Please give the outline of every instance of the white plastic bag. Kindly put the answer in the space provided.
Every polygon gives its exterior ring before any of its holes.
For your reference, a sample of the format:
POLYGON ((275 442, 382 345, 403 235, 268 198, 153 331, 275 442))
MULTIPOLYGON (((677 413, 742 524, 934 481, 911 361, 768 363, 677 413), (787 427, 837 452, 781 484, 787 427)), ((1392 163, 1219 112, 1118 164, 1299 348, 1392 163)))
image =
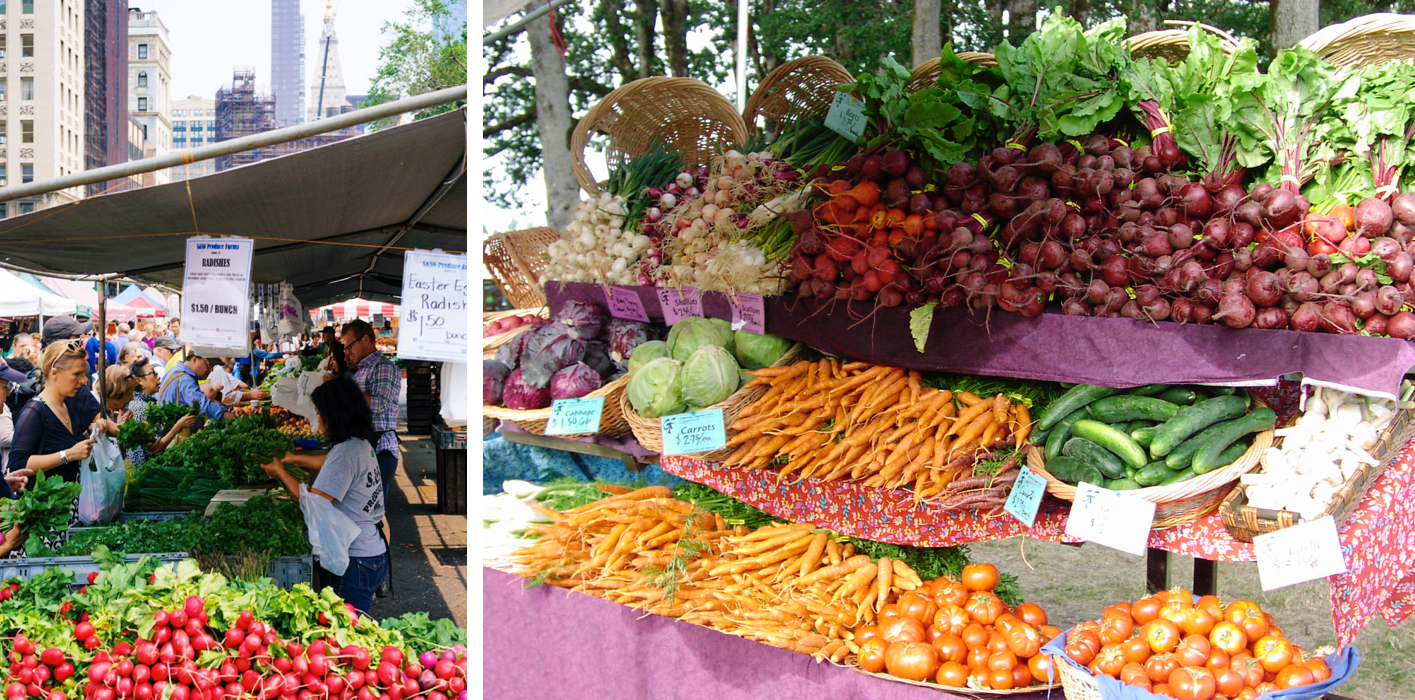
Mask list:
POLYGON ((307 322, 305 313, 301 302, 293 293, 293 288, 288 284, 282 284, 278 309, 279 317, 278 333, 283 337, 292 337, 299 336, 305 329, 307 322))
POLYGON ((342 576, 348 568, 350 547, 361 532, 361 528, 325 498, 311 493, 306 484, 300 484, 299 504, 305 521, 313 555, 320 561, 322 567, 334 574, 342 576))
POLYGON ((468 363, 443 363, 441 367, 440 382, 441 416, 449 427, 459 427, 467 425, 470 400, 468 388, 471 384, 468 363))
POLYGON ((84 525, 92 525, 111 521, 122 509, 127 474, 126 467, 121 451, 113 440, 96 426, 90 436, 96 439, 89 456, 80 465, 80 476, 81 492, 79 500, 79 516, 84 525))

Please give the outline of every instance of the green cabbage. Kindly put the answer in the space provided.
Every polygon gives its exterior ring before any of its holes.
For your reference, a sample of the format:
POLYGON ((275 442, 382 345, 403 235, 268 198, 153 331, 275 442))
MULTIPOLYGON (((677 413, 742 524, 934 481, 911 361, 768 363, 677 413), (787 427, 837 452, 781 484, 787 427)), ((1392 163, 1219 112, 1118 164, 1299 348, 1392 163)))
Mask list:
POLYGON ((659 340, 652 340, 639 344, 631 353, 628 364, 628 372, 632 377, 639 368, 655 359, 671 357, 668 344, 659 340))
POLYGON ((724 400, 738 389, 740 382, 739 366, 731 353, 721 347, 713 345, 704 345, 695 350, 684 363, 680 372, 682 397, 686 404, 694 410, 702 409, 724 400))
POLYGON ((634 411, 644 417, 655 418, 683 412, 686 406, 681 395, 680 369, 683 364, 670 358, 659 358, 644 364, 631 378, 627 388, 627 394, 634 411))
POLYGON ((734 333, 735 347, 733 354, 740 365, 749 371, 769 367, 779 360, 792 345, 791 341, 781 337, 768 334, 760 335, 740 330, 734 333))
POLYGON ((719 319, 692 317, 679 322, 670 329, 667 340, 673 359, 683 362, 698 348, 705 345, 713 345, 721 347, 730 353, 734 351, 735 344, 732 330, 729 322, 719 319))

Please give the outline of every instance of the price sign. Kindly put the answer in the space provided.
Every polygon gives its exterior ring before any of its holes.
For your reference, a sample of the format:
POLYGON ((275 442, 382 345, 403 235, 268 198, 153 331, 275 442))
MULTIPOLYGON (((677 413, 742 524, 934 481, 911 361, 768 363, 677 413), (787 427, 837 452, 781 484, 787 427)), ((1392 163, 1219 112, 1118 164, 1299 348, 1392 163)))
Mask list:
POLYGON ((682 454, 706 452, 718 449, 726 445, 725 429, 722 409, 713 409, 704 411, 664 416, 661 420, 663 443, 663 455, 669 456, 682 454))
POLYGON ((545 435, 569 435, 598 433, 603 409, 604 397, 587 397, 583 398, 556 400, 552 402, 552 412, 545 431, 545 435))
POLYGON ((689 287, 681 288, 658 288, 656 292, 665 317, 665 323, 671 326, 686 318, 703 316, 701 296, 696 289, 689 287))
POLYGON ((1029 527, 1033 527, 1046 486, 1046 480, 1026 467, 1022 467, 1006 502, 1003 509, 1029 527))
POLYGON ((864 103, 844 92, 838 92, 835 96, 824 123, 826 127, 851 140, 856 140, 863 134, 866 124, 864 112, 864 103))
POLYGON ((729 299, 731 307, 732 317, 731 326, 732 330, 742 330, 760 335, 765 334, 765 315, 763 297, 757 294, 737 293, 734 300, 729 299))
POLYGON ((627 287, 613 286, 606 288, 605 293, 610 314, 614 318, 644 322, 648 322, 649 318, 645 309, 635 290, 627 287))
POLYGON ((405 359, 447 362, 467 362, 469 355, 467 326, 468 292, 468 255, 449 254, 436 251, 415 250, 405 253, 400 330, 397 352, 399 357, 405 359))
POLYGON ((1083 482, 1079 486, 1064 530, 1068 535, 1138 556, 1144 555, 1154 517, 1155 503, 1083 482))
POLYGON ((1268 591, 1346 572, 1347 568, 1333 517, 1327 516, 1255 537, 1253 542, 1263 591, 1268 591))
POLYGON ((245 238, 220 238, 196 237, 187 240, 184 276, 181 341, 199 346, 206 351, 228 349, 232 355, 247 354, 249 346, 250 299, 249 288, 254 240, 245 238))

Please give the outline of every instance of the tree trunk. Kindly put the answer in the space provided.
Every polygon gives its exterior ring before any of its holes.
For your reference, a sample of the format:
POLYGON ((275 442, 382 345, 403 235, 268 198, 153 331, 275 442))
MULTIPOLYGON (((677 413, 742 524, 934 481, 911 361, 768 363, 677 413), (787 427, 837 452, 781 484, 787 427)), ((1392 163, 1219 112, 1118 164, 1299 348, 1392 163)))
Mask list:
POLYGON ((543 178, 546 186, 547 220, 549 226, 562 231, 573 219, 573 210, 579 199, 579 186, 574 174, 569 142, 572 125, 572 116, 569 101, 569 90, 564 61, 551 39, 551 28, 548 16, 543 16, 527 24, 526 31, 531 47, 531 62, 535 83, 536 116, 541 144, 543 178))
POLYGON ((655 41, 655 24, 657 19, 658 5, 654 0, 637 0, 635 17, 636 29, 636 37, 638 45, 638 78, 645 78, 654 75, 655 41))
POLYGON ((1270 0, 1271 35, 1274 51, 1293 47, 1299 42, 1319 30, 1319 0, 1270 0))
POLYGON ((912 66, 916 67, 941 56, 941 0, 914 0, 914 12, 912 38, 913 56, 912 66))
POLYGON ((663 29, 665 49, 667 53, 670 74, 675 77, 688 77, 688 51, 686 39, 687 35, 687 0, 661 0, 660 12, 663 19, 663 29))
POLYGON ((622 0, 604 0, 595 7, 595 16, 604 20, 604 36, 612 51, 610 62, 619 74, 621 84, 630 82, 637 77, 638 70, 631 57, 628 42, 629 33, 621 21, 621 14, 626 10, 622 0))
POLYGON ((1020 44, 1024 39, 1036 30, 1036 19, 1038 8, 1038 0, 1011 0, 1009 7, 1008 41, 1015 46, 1020 44))
POLYGON ((1005 7, 1005 0, 984 0, 987 24, 986 32, 987 42, 990 46, 996 45, 1002 41, 1002 13, 1005 7))
POLYGON ((1127 15, 1130 36, 1146 32, 1154 31, 1162 28, 1161 23, 1162 15, 1166 8, 1167 3, 1163 0, 1156 2, 1152 0, 1142 0, 1131 7, 1130 11, 1127 15))

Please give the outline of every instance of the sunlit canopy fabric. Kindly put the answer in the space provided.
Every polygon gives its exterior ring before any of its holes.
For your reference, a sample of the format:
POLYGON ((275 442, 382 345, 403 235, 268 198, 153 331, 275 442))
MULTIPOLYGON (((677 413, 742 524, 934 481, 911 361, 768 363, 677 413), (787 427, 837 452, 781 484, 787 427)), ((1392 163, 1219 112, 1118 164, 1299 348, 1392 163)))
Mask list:
POLYGON ((185 181, 93 197, 75 206, 5 219, 0 225, 0 262, 27 269, 66 275, 116 273, 147 283, 181 287, 186 240, 196 231, 203 235, 229 235, 256 238, 253 283, 290 282, 306 308, 353 297, 390 302, 400 301, 404 248, 467 251, 466 107, 447 113, 278 158, 185 181))
POLYGON ((0 270, 0 316, 9 318, 37 316, 42 315, 47 317, 74 314, 76 307, 74 302, 51 292, 46 292, 20 279, 17 275, 6 270, 0 270))
POLYGON ((158 293, 152 293, 142 289, 137 285, 129 285, 112 298, 116 301, 126 305, 138 307, 134 302, 140 299, 145 300, 147 308, 160 308, 165 310, 167 306, 166 300, 158 293))
POLYGON ((369 319, 378 314, 390 319, 399 315, 399 307, 394 304, 383 302, 372 302, 361 299, 354 299, 321 307, 312 310, 310 315, 317 320, 325 316, 326 311, 333 311, 333 318, 358 318, 369 319))

